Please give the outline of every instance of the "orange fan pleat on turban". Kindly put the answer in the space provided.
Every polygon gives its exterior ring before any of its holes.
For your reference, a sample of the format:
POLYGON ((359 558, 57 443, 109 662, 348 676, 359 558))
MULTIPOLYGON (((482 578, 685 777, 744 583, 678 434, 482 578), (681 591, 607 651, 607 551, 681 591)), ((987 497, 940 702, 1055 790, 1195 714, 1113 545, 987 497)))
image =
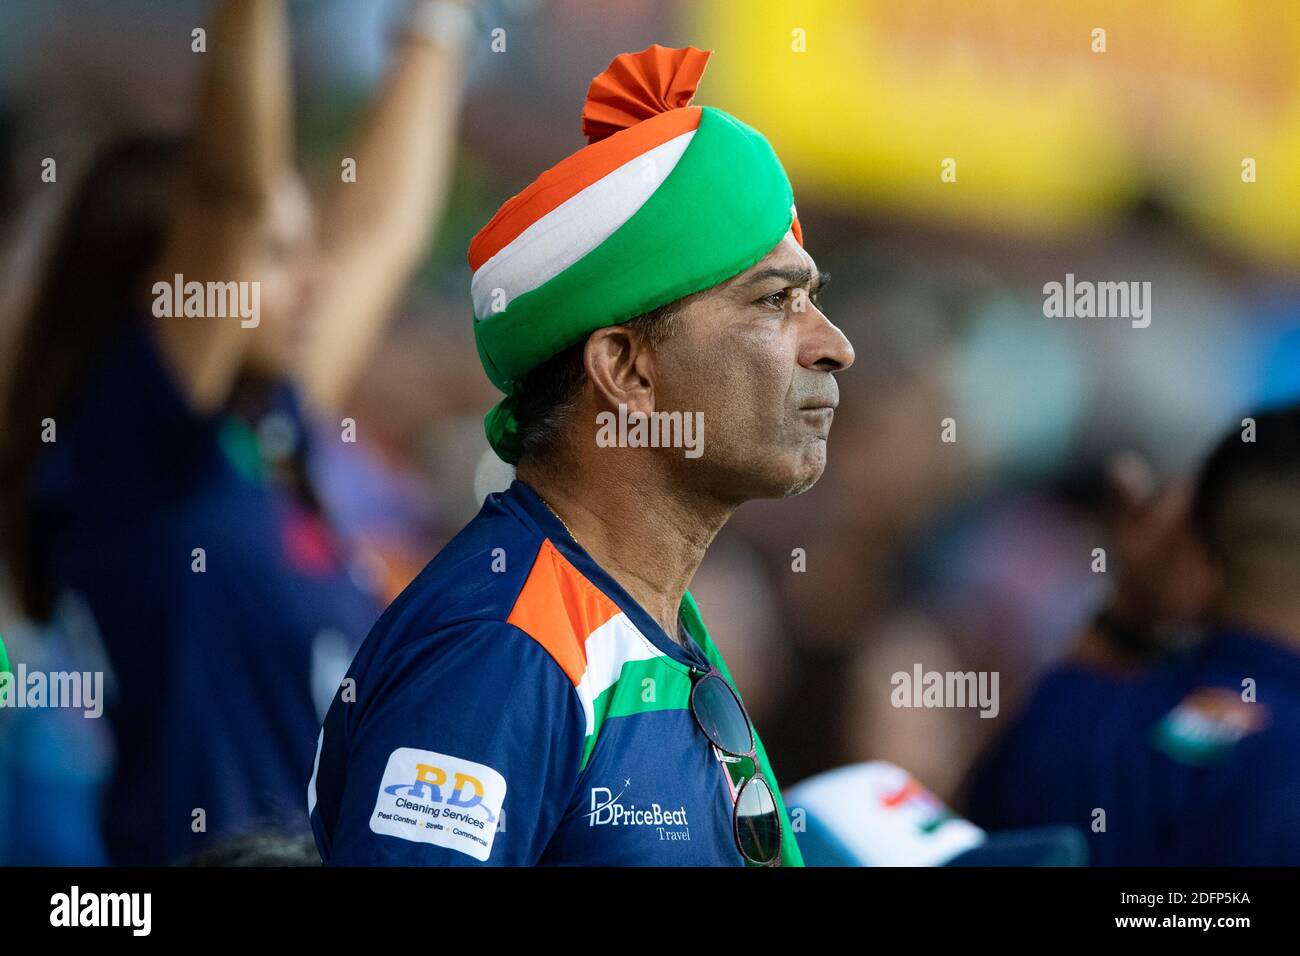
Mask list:
POLYGON ((671 49, 654 43, 644 51, 617 55, 605 71, 593 78, 582 113, 582 130, 591 144, 658 114, 689 105, 712 52, 691 47, 671 49))

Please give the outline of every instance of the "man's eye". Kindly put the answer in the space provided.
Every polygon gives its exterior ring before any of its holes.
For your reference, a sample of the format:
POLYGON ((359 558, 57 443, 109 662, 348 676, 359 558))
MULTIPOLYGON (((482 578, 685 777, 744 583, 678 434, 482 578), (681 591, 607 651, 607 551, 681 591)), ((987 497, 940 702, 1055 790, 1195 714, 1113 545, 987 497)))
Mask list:
POLYGON ((789 296, 789 289, 781 289, 767 295, 760 299, 760 302, 776 307, 783 307, 789 296))

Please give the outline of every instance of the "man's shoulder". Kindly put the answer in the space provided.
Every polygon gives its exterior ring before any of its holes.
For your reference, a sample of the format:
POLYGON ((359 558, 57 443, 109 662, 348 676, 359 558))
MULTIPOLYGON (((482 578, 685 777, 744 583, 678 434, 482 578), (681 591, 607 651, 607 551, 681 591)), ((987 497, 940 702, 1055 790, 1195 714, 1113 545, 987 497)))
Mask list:
POLYGON ((1177 697, 1170 688, 1153 685, 1149 675, 1122 677, 1073 661, 1060 663, 1041 676, 1023 704, 1014 712, 1009 725, 999 734, 976 769, 975 780, 987 777, 1019 781, 1072 778, 1081 773, 1108 771, 1120 761, 1132 759, 1142 748, 1133 728, 1152 721, 1159 714, 1162 702, 1177 697), (1071 760, 1063 763, 1060 759, 1063 747, 1070 748, 1071 760))
POLYGON ((1087 665, 1071 662, 1064 662, 1050 669, 1037 681, 1021 711, 1017 715, 1016 724, 1038 732, 1060 732, 1081 723, 1092 724, 1099 715, 1112 714, 1139 695, 1134 692, 1139 679, 1125 679, 1087 665))
POLYGON ((368 637, 361 656, 379 661, 409 656, 414 652, 428 653, 488 637, 506 639, 522 636, 543 650, 576 686, 585 670, 585 639, 613 603, 560 553, 543 531, 516 505, 509 493, 489 496, 476 516, 437 554, 385 612, 368 637))
POLYGON ((1208 666, 1205 648, 1177 653, 1143 673, 1124 678, 1073 665, 1060 666, 1042 680, 1016 723, 1022 744, 1028 737, 1044 760, 1051 762, 1053 748, 1070 739, 1088 742, 1075 759, 1090 751, 1111 770, 1121 764, 1163 766, 1165 760, 1198 768, 1204 775, 1229 766, 1229 753, 1248 760, 1265 753, 1293 748, 1300 740, 1300 708, 1294 695, 1277 692, 1258 702, 1244 694, 1236 676, 1229 679, 1208 666))

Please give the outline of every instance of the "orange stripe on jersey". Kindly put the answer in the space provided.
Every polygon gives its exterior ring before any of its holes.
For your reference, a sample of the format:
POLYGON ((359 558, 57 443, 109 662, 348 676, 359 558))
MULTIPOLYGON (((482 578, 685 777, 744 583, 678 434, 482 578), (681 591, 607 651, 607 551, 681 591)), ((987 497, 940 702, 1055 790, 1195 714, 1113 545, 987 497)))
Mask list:
POLYGON ((588 635, 619 613, 617 605, 582 575, 554 546, 549 539, 543 541, 528 577, 506 621, 523 630, 545 648, 577 686, 586 670, 585 641, 588 635))
POLYGON ((469 245, 468 258, 471 269, 476 270, 538 220, 595 182, 644 153, 674 138, 697 128, 701 117, 701 107, 684 107, 660 114, 585 147, 542 174, 530 185, 504 203, 490 222, 482 228, 469 245))

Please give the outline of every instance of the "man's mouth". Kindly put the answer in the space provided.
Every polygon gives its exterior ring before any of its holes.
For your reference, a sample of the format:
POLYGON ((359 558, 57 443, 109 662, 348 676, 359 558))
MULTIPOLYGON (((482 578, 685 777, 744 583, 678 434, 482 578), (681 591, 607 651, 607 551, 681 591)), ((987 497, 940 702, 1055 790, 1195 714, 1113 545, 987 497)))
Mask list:
POLYGON ((799 408, 800 415, 807 424, 814 429, 823 437, 827 435, 832 424, 835 410, 835 405, 813 405, 799 408))

